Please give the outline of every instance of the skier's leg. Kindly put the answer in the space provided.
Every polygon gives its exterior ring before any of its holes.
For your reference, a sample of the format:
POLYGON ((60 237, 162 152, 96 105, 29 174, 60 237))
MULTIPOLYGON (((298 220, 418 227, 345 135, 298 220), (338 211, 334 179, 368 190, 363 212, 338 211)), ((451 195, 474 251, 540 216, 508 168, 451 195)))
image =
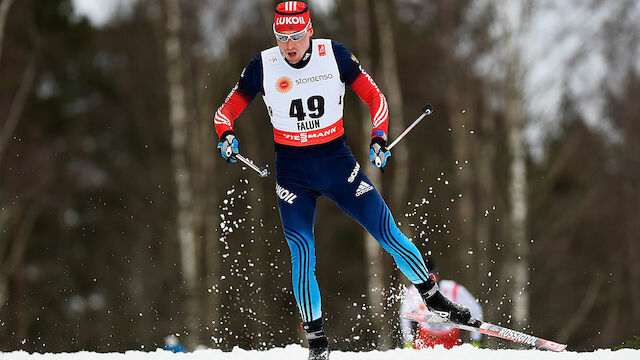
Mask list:
MULTIPOLYGON (((398 228, 388 207, 378 192, 353 159, 353 165, 335 173, 342 173, 336 177, 326 195, 333 201, 346 213, 364 227, 382 246, 388 252, 393 256, 397 266, 412 283, 418 284, 430 281, 429 272, 420 253, 416 247, 398 228)), ((340 163, 348 162, 347 158, 336 162, 336 167, 341 168, 340 163)))
POLYGON ((428 308, 433 311, 437 311, 441 315, 459 323, 467 323, 470 318, 470 311, 465 307, 450 301, 439 292, 435 279, 428 271, 421 255, 415 246, 398 228, 386 204, 378 192, 361 170, 353 158, 343 157, 334 162, 336 176, 331 179, 331 185, 326 194, 345 212, 364 227, 394 258, 396 264, 409 280, 415 284, 428 308), (345 166, 351 167, 350 171, 345 166), (347 178, 344 174, 349 174, 347 178))
POLYGON ((328 354, 328 339, 324 333, 321 308, 321 301, 319 289, 315 274, 314 225, 317 193, 296 184, 296 182, 279 179, 283 184, 277 184, 276 191, 279 199, 278 203, 284 234, 291 252, 293 292, 301 315, 309 346, 310 358, 324 354, 328 354))
POLYGON ((292 182, 283 182, 283 184, 276 184, 279 210, 284 234, 291 252, 293 292, 304 324, 322 317, 319 287, 315 276, 315 253, 313 229, 315 217, 317 194, 292 182))

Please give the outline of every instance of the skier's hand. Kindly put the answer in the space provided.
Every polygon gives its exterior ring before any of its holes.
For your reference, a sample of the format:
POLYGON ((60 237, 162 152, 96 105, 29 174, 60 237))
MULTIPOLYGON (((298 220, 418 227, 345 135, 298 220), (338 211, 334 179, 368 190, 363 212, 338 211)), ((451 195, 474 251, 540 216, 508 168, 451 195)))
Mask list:
POLYGON ((480 342, 476 341, 472 341, 470 344, 476 348, 480 348, 481 346, 480 342))
POLYGON ((409 342, 405 342, 402 347, 405 348, 413 348, 413 342, 411 341, 407 341, 409 342))
POLYGON ((370 145, 370 154, 369 159, 372 164, 377 167, 381 168, 385 166, 387 162, 387 158, 391 156, 391 152, 385 148, 387 144, 385 140, 380 137, 376 136, 372 138, 370 145))
POLYGON ((223 133, 217 146, 220 151, 223 158, 229 162, 235 163, 238 160, 232 155, 238 154, 239 150, 238 146, 238 142, 234 135, 232 131, 228 131, 223 133))

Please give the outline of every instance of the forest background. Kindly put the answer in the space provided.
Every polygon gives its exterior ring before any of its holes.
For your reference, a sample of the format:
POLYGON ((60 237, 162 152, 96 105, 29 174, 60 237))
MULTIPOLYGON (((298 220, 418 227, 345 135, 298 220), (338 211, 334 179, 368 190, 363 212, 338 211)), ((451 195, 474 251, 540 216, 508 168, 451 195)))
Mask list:
MULTIPOLYGON (((303 341, 291 288, 289 251, 280 228, 273 175, 264 179, 238 164, 226 164, 218 154, 212 117, 253 55, 275 44, 271 28, 275 0, 124 0, 109 13, 105 1, 102 21, 81 13, 81 0, 1 0, 0 7, 0 351, 119 351, 162 347, 165 336, 176 333, 189 350, 200 345, 227 350, 236 347, 263 349, 303 341)), ((376 81, 389 100, 392 140, 417 117, 427 101, 436 109, 396 147, 383 175, 367 161, 370 126, 368 108, 348 89, 344 114, 348 142, 356 157, 383 194, 400 226, 424 254, 433 255, 444 278, 457 280, 481 300, 486 320, 568 343, 573 351, 618 346, 640 334, 640 123, 640 3, 634 0, 596 1, 507 0, 391 0, 309 1, 316 36, 344 42, 376 81)), ((316 226, 317 270, 327 331, 341 351, 399 347, 398 304, 407 282, 376 242, 326 198, 319 202, 316 226)), ((274 165, 272 130, 261 99, 256 99, 235 123, 241 152, 260 164, 274 165)), ((508 345, 485 339, 483 346, 495 348, 508 345)))

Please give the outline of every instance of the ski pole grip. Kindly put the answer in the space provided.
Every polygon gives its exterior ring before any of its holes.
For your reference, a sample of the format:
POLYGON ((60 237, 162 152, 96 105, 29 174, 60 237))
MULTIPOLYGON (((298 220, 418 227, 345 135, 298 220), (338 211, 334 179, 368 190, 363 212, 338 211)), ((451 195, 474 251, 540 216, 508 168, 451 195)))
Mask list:
POLYGON ((429 104, 427 104, 423 107, 422 111, 423 113, 428 115, 432 113, 433 113, 434 109, 433 105, 429 104))

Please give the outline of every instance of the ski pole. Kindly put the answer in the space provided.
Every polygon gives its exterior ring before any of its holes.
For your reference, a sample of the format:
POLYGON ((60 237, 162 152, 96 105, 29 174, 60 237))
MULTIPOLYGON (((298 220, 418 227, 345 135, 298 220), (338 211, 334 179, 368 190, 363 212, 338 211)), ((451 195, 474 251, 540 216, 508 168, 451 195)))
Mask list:
POLYGON ((429 115, 434 112, 434 108, 431 104, 427 104, 423 107, 422 112, 422 114, 406 129, 387 147, 387 150, 390 150, 405 136, 425 117, 429 115))
POLYGON ((236 158, 258 173, 260 177, 267 177, 270 173, 268 166, 262 167, 255 165, 253 161, 241 155, 241 154, 238 153, 234 155, 231 155, 236 158))

